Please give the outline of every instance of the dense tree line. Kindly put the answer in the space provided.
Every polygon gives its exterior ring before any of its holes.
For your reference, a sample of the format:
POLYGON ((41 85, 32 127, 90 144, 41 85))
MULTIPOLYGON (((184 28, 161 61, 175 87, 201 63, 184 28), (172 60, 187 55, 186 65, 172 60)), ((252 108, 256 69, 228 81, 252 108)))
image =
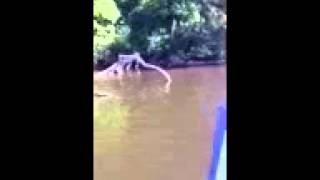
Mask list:
POLYGON ((216 60, 225 59, 225 26, 222 15, 226 13, 226 0, 94 0, 94 62, 107 65, 115 61, 118 53, 130 53, 137 51, 148 61, 156 64, 165 66, 173 62, 186 62, 190 60, 216 60))

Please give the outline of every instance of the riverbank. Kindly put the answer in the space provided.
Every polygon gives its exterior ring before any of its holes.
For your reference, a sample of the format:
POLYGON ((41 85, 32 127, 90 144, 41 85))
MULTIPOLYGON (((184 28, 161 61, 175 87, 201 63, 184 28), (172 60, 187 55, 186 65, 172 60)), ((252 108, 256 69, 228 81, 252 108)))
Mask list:
MULTIPOLYGON (((193 60, 187 60, 189 61, 184 61, 165 63, 161 63, 164 61, 159 61, 158 63, 150 62, 150 63, 158 66, 166 70, 172 69, 185 68, 195 67, 212 66, 219 66, 224 65, 226 64, 226 60, 209 60, 205 61, 193 60)), ((94 72, 97 72, 105 69, 112 65, 113 64, 108 64, 106 65, 98 65, 95 67, 94 68, 94 72)), ((147 70, 149 69, 140 68, 143 70, 147 70)))
POLYGON ((214 66, 221 65, 225 65, 226 63, 226 61, 224 60, 206 61, 190 60, 189 61, 182 63, 169 63, 167 67, 162 67, 165 68, 171 69, 178 68, 182 68, 202 66, 209 66, 216 65, 214 66))

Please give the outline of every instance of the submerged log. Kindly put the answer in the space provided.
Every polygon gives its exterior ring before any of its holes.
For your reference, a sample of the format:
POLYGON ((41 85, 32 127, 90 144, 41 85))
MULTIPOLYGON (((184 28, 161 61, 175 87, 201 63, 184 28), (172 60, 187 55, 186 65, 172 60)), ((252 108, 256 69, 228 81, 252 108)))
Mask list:
POLYGON ((105 92, 94 92, 94 95, 97 96, 106 96, 111 97, 112 95, 112 94, 105 92))
POLYGON ((137 52, 130 55, 121 55, 121 53, 118 57, 118 61, 117 61, 112 65, 106 69, 98 73, 97 72, 97 76, 108 76, 113 75, 115 74, 119 76, 123 76, 125 72, 129 72, 132 68, 134 64, 135 65, 134 68, 139 74, 140 71, 139 66, 146 68, 155 70, 162 74, 166 79, 167 80, 167 84, 166 86, 170 85, 172 81, 172 79, 168 72, 167 72, 160 67, 146 62, 143 60, 139 53, 138 54, 137 52))
POLYGON ((159 72, 167 79, 168 83, 171 83, 172 81, 172 79, 170 75, 168 74, 170 73, 168 73, 160 67, 155 65, 150 64, 144 61, 138 53, 137 57, 137 61, 139 65, 140 63, 143 67, 156 70, 159 72))

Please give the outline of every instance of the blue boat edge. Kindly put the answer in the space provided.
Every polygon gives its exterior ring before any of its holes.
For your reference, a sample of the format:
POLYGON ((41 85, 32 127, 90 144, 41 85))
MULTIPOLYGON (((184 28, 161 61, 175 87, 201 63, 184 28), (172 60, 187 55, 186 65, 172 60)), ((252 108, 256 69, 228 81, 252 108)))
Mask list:
POLYGON ((226 180, 226 146, 227 124, 227 111, 226 100, 223 100, 216 108, 217 112, 216 119, 216 124, 215 129, 213 135, 212 152, 211 165, 209 173, 208 180, 226 180))

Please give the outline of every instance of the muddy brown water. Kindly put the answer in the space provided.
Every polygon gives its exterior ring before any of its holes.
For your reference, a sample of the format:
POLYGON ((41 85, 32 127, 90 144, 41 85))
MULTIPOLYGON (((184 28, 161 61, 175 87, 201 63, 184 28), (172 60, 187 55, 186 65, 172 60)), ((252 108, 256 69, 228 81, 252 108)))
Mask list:
MULTIPOLYGON (((119 127, 101 127, 95 122, 94 141, 94 180, 101 180, 204 180, 207 175, 209 169, 211 153, 212 130, 214 129, 215 115, 215 108, 220 101, 226 97, 226 67, 222 66, 216 67, 212 66, 210 67, 200 67, 171 70, 169 72, 173 80, 169 92, 165 93, 165 80, 158 72, 152 71, 145 71, 138 75, 134 73, 127 77, 125 77, 121 80, 117 79, 95 82, 95 86, 100 89, 106 90, 115 95, 119 102, 118 106, 126 111, 126 115, 119 127)), ((108 97, 99 101, 109 101, 108 97)), ((108 113, 107 107, 105 112, 108 113)))

